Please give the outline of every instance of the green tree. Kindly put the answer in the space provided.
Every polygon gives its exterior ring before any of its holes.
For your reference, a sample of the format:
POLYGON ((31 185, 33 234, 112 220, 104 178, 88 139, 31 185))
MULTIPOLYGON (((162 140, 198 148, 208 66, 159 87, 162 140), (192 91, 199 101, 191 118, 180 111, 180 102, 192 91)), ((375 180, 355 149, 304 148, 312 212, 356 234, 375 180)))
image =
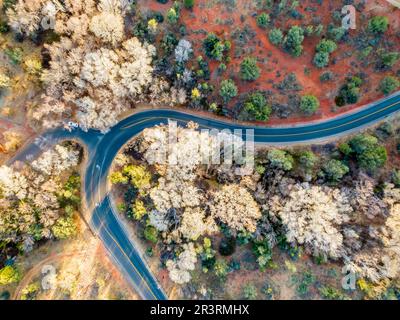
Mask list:
POLYGON ((275 28, 271 30, 270 29, 269 35, 269 39, 271 43, 277 46, 281 45, 284 37, 282 32, 279 28, 275 28))
POLYGON ((229 50, 230 48, 230 43, 228 42, 223 43, 214 33, 210 33, 203 42, 203 48, 207 57, 214 59, 218 61, 222 61, 224 54, 224 52, 229 50))
POLYGON ((300 107, 300 109, 303 113, 307 115, 311 115, 315 113, 318 109, 320 105, 318 98, 312 95, 306 95, 301 98, 300 107))
POLYGON ((257 62, 255 58, 251 57, 246 57, 242 62, 240 66, 241 79, 244 80, 249 81, 253 81, 259 78, 260 74, 260 70, 258 66, 257 67, 257 62))
POLYGON ((52 228, 52 231, 54 235, 57 239, 63 240, 64 239, 68 239, 76 235, 77 233, 77 226, 73 217, 62 217, 57 220, 57 221, 52 228))
POLYGON ((268 25, 270 22, 270 18, 269 14, 265 13, 262 13, 257 17, 256 22, 257 20, 257 25, 261 28, 265 29, 268 25))
POLYGON ((153 243, 157 243, 158 239, 158 232, 156 228, 152 226, 147 226, 144 231, 144 235, 145 239, 153 243))
POLYGON ((0 285, 7 285, 13 283, 15 283, 19 281, 21 277, 19 272, 15 267, 9 266, 5 266, 4 268, 0 269, 0 285))
POLYGON ((322 39, 318 44, 316 48, 317 52, 322 52, 333 53, 336 49, 337 51, 337 45, 334 41, 327 39, 322 39))
POLYGON ((314 169, 319 160, 317 156, 311 151, 304 151, 299 154, 299 163, 303 168, 306 172, 308 172, 314 169))
POLYGON ((127 184, 129 180, 127 176, 123 175, 122 172, 118 172, 120 171, 116 172, 115 172, 110 175, 110 180, 112 184, 119 184, 119 183, 123 184, 127 184))
POLYGON ((180 17, 179 12, 176 8, 172 7, 167 12, 167 16, 166 14, 167 20, 170 24, 176 24, 178 22, 179 18, 180 17))
POLYGON ((337 49, 337 45, 334 41, 325 39, 324 39, 319 42, 319 43, 316 48, 316 54, 313 61, 316 66, 320 68, 326 67, 329 63, 330 55, 333 52, 337 49))
POLYGON ((225 103, 229 102, 232 99, 237 96, 238 92, 238 89, 233 80, 229 79, 225 80, 224 80, 221 82, 220 95, 223 99, 225 103))
POLYGON ((267 103, 266 99, 263 94, 259 92, 255 92, 249 96, 246 102, 245 101, 244 109, 241 115, 242 119, 245 120, 268 121, 272 111, 270 106, 267 103))
POLYGON ((349 144, 352 149, 355 153, 358 165, 362 168, 369 171, 373 171, 378 168, 383 167, 387 160, 387 151, 384 146, 379 145, 378 139, 372 135, 366 134, 359 134, 350 140, 349 144))
POLYGON ((223 281, 225 280, 228 273, 228 266, 225 260, 219 259, 221 260, 217 260, 214 266, 214 271, 216 276, 223 281))
POLYGON ((399 88, 400 84, 400 82, 398 78, 391 76, 387 76, 382 80, 380 84, 380 88, 381 92, 387 95, 393 92, 399 88))
POLYGON ((378 66, 378 67, 383 69, 388 68, 390 68, 394 66, 400 58, 400 52, 384 52, 380 54, 380 60, 378 66))
POLYGON ((284 39, 284 46, 287 51, 294 56, 297 57, 301 55, 303 51, 303 47, 302 44, 304 40, 304 31, 302 27, 297 26, 293 26, 289 29, 288 33, 284 39))
POLYGON ((323 167, 323 170, 327 179, 336 182, 340 180, 349 172, 349 168, 344 163, 340 161, 335 159, 332 159, 326 163, 323 167))
POLYGON ((147 170, 145 166, 133 165, 128 165, 123 168, 123 172, 122 172, 124 176, 128 177, 132 185, 133 185, 139 190, 141 190, 150 186, 151 182, 151 173, 147 170))
POLYGON ((400 170, 393 170, 391 177, 391 179, 393 183, 396 187, 399 187, 400 185, 400 170))
POLYGON ((327 66, 328 66, 330 58, 330 57, 329 53, 325 52, 317 52, 314 57, 313 61, 314 65, 318 67, 319 68, 323 68, 327 66))
POLYGON ((332 27, 334 28, 330 28, 328 31, 329 36, 335 40, 336 41, 340 41, 344 36, 347 30, 342 27, 332 27))
POLYGON ((244 298, 247 300, 254 300, 256 299, 258 294, 257 291, 256 287, 252 284, 249 283, 245 285, 243 289, 244 298))
POLYGON ((292 156, 288 153, 286 151, 277 149, 274 149, 269 151, 267 157, 273 167, 275 167, 279 169, 284 169, 282 170, 288 171, 292 170, 294 162, 294 160, 292 156))
POLYGON ((386 32, 389 26, 389 21, 388 17, 384 16, 375 16, 369 20, 368 27, 368 31, 375 34, 384 33, 386 32))

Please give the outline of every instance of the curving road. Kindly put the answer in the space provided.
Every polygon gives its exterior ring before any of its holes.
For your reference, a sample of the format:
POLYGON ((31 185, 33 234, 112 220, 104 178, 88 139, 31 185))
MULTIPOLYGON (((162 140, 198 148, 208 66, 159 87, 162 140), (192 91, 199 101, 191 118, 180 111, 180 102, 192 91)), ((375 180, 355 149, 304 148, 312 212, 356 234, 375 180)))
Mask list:
POLYGON ((201 128, 230 129, 254 129, 254 138, 256 144, 295 144, 307 142, 313 142, 338 136, 361 129, 395 113, 400 110, 400 91, 395 94, 376 102, 359 111, 322 122, 312 124, 289 127, 271 128, 257 126, 253 127, 204 118, 191 114, 173 110, 149 110, 137 113, 121 121, 105 135, 93 130, 86 132, 76 128, 72 132, 62 129, 56 129, 45 133, 34 143, 28 144, 12 161, 30 161, 40 154, 42 150, 48 148, 62 140, 75 139, 85 145, 88 153, 88 158, 84 182, 84 189, 86 197, 86 205, 93 213, 89 222, 92 229, 99 237, 115 262, 143 299, 163 300, 168 298, 155 279, 146 263, 142 253, 136 248, 127 231, 118 218, 117 213, 110 200, 107 189, 107 177, 114 158, 122 147, 133 137, 147 128, 160 124, 165 124, 170 120, 176 120, 180 125, 192 121, 197 122, 201 128))

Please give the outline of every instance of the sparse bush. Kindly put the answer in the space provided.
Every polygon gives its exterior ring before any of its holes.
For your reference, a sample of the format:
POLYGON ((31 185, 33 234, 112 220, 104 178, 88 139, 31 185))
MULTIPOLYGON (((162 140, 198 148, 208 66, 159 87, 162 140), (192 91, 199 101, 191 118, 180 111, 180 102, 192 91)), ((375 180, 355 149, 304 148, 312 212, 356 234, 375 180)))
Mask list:
POLYGON ((265 29, 267 27, 270 22, 270 16, 266 13, 261 13, 257 18, 257 25, 261 28, 265 29))
POLYGON ((391 76, 387 76, 382 80, 380 84, 380 88, 381 92, 387 95, 393 92, 399 88, 400 84, 400 82, 398 78, 391 76))
POLYGON ((289 29, 288 33, 284 39, 284 46, 287 51, 294 56, 297 57, 301 55, 303 51, 303 48, 302 44, 304 40, 304 30, 299 26, 294 26, 289 29))
POLYGON ((320 105, 318 98, 312 95, 306 95, 301 98, 300 107, 300 109, 303 113, 307 115, 311 115, 315 113, 318 109, 320 105))
POLYGON ((375 16, 369 20, 368 26, 368 30, 369 32, 377 34, 384 33, 386 32, 389 26, 389 21, 388 17, 384 16, 375 16))
POLYGON ((221 82, 220 95, 223 99, 225 103, 229 102, 232 99, 237 96, 238 92, 237 86, 235 84, 233 80, 229 79, 221 82))
POLYGON ((251 57, 246 57, 242 62, 240 66, 241 79, 244 80, 249 81, 253 81, 259 78, 260 74, 260 70, 258 66, 257 67, 257 62, 255 58, 251 57))
POLYGON ((281 30, 277 28, 273 28, 269 33, 269 39, 271 42, 273 44, 277 46, 281 45, 284 37, 283 34, 281 30))

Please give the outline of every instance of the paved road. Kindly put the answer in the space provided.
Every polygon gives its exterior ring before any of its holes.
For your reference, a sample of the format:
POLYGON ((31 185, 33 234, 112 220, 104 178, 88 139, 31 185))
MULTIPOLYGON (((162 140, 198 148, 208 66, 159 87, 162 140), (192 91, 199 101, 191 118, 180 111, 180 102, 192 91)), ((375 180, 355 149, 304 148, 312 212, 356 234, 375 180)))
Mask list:
POLYGON ((372 124, 400 110, 400 92, 366 107, 359 111, 323 122, 305 125, 278 128, 252 127, 205 118, 174 110, 148 110, 133 115, 119 123, 104 135, 96 131, 83 132, 79 129, 75 129, 71 132, 61 129, 52 130, 43 134, 37 141, 24 148, 14 160, 28 161, 40 154, 42 150, 54 145, 61 140, 72 139, 78 139, 86 146, 88 153, 88 160, 84 182, 87 207, 93 210, 90 226, 103 242, 114 261, 139 294, 145 299, 167 299, 166 295, 155 279, 137 248, 118 218, 107 193, 107 177, 113 160, 121 148, 133 137, 147 128, 160 124, 165 124, 170 119, 182 124, 192 121, 199 123, 201 128, 229 129, 254 129, 255 142, 259 144, 293 144, 316 141, 349 133, 372 124))

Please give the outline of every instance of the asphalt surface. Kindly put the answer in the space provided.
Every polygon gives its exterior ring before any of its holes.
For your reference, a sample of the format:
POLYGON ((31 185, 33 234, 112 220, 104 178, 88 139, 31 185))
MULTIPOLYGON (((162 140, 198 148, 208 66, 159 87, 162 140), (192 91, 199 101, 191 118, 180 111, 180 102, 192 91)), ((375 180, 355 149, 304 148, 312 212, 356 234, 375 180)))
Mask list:
POLYGON ((78 140, 87 148, 88 159, 84 182, 84 187, 87 207, 93 210, 93 214, 89 223, 93 231, 101 240, 116 264, 143 299, 158 300, 168 299, 166 295, 152 274, 143 257, 128 234, 109 198, 107 187, 107 177, 113 161, 121 148, 136 135, 140 133, 146 128, 161 124, 166 124, 169 120, 173 120, 184 126, 189 120, 198 123, 200 128, 226 130, 242 129, 244 137, 247 129, 254 129, 255 144, 284 145, 303 143, 310 143, 343 135, 360 129, 377 122, 391 115, 400 110, 400 92, 368 106, 359 111, 318 123, 288 127, 272 128, 257 126, 248 126, 201 117, 192 114, 179 111, 159 109, 149 110, 137 113, 121 121, 105 134, 92 130, 85 132, 79 129, 74 129, 70 132, 64 129, 55 129, 44 133, 34 142, 26 146, 11 162, 18 160, 23 161, 31 161, 43 151, 63 140, 74 139, 78 140))

